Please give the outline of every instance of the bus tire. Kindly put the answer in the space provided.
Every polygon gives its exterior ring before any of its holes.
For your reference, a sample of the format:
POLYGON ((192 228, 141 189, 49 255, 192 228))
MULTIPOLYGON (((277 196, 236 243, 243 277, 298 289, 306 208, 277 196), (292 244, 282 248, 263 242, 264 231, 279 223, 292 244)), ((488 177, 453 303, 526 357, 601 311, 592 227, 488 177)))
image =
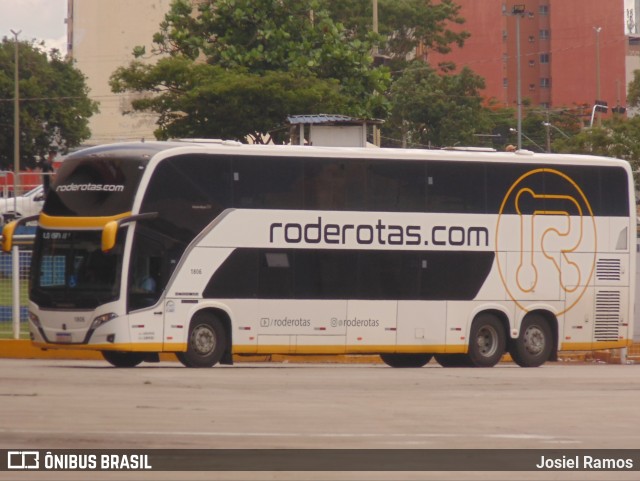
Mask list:
POLYGON ((553 337, 551 329, 546 319, 542 316, 538 314, 530 314, 523 320, 518 338, 514 341, 510 350, 511 356, 515 363, 522 367, 538 367, 545 363, 550 357, 553 349, 553 337))
POLYGON ((386 353, 384 354, 380 354, 380 357, 384 363, 393 368, 419 368, 424 366, 431 360, 432 356, 431 354, 402 354, 404 353, 396 354, 386 353))
POLYGON ((434 356, 436 361, 443 367, 449 368, 452 367, 471 367, 473 366, 467 354, 435 354, 434 356))
POLYGON ((133 352, 115 351, 101 351, 102 355, 106 361, 110 363, 112 366, 120 368, 130 368, 135 367, 141 363, 144 359, 144 353, 133 352))
POLYGON ((469 344, 468 357, 474 367, 493 367, 500 361, 506 349, 506 336, 503 325, 497 317, 491 314, 485 313, 477 316, 472 323, 469 340, 469 344))
POLYGON ((226 335, 225 328, 222 322, 212 314, 204 312, 199 312, 192 318, 189 330, 187 351, 176 353, 177 358, 184 366, 196 368, 211 367, 218 363, 221 359, 226 349, 226 335))

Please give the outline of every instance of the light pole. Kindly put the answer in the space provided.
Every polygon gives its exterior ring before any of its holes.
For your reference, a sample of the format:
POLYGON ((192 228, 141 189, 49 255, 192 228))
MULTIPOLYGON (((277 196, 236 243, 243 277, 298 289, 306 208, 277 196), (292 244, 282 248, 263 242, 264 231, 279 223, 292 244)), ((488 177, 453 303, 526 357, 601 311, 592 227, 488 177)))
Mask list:
POLYGON ((568 135, 563 131, 559 128, 549 122, 543 122, 542 125, 548 128, 550 127, 554 129, 564 136, 565 138, 570 139, 569 135, 568 135))
MULTIPOLYGON (((524 137, 532 144, 536 146, 541 152, 545 152, 545 149, 542 147, 532 139, 520 131, 513 128, 509 128, 510 132, 517 133, 519 138, 524 137)), ((520 147, 519 150, 521 150, 520 147)))
POLYGON ((11 30, 11 32, 14 36, 15 42, 15 52, 14 89, 14 199, 18 194, 18 178, 20 166, 20 157, 19 126, 20 117, 19 112, 19 60, 18 37, 22 30, 18 31, 11 30))
MULTIPOLYGON (((600 48, 599 41, 600 33, 603 27, 597 26, 598 27, 593 27, 595 31, 596 35, 596 50, 595 54, 596 68, 596 99, 601 99, 600 68, 600 48)), ((601 119, 600 115, 597 116, 598 126, 601 123, 601 119)))
POLYGON ((521 81, 521 57, 520 24, 520 19, 525 13, 525 4, 515 4, 512 8, 511 13, 506 15, 515 16, 516 18, 516 49, 517 71, 517 147, 519 151, 522 147, 522 104, 521 81))

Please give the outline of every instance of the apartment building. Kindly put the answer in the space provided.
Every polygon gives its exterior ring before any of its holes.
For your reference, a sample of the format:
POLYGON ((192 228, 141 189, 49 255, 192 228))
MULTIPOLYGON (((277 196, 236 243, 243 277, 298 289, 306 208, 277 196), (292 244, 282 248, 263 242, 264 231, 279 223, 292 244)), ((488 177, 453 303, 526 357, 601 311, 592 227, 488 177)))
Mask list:
POLYGON ((625 0, 456 0, 466 21, 462 28, 471 34, 463 49, 457 48, 445 56, 432 54, 427 57, 432 64, 444 60, 452 61, 460 67, 467 66, 486 79, 485 95, 506 106, 515 106, 517 102, 517 90, 519 78, 522 98, 530 101, 532 105, 553 108, 581 106, 591 107, 596 100, 606 101, 609 106, 625 105, 627 76, 625 65, 627 42, 625 34, 625 0), (520 61, 520 74, 518 75, 518 49, 520 61))

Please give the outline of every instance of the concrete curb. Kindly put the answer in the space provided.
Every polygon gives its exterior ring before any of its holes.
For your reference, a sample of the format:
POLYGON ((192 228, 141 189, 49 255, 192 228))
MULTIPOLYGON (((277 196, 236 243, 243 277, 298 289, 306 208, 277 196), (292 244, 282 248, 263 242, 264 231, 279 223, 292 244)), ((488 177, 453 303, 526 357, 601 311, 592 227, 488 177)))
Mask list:
MULTIPOLYGON (((29 340, 0 340, 0 358, 25 359, 95 360, 104 360, 100 352, 87 350, 58 349, 44 350, 33 346, 29 340)), ((272 355, 234 356, 234 362, 319 363, 362 364, 382 364, 378 355, 284 355, 274 354, 272 355)), ((568 363, 577 362, 590 362, 614 364, 620 364, 621 360, 619 350, 604 350, 606 351, 568 352, 559 354, 559 361, 568 363)), ((640 344, 634 344, 628 349, 627 362, 640 362, 640 344)), ((170 353, 164 353, 160 355, 160 361, 177 361, 175 355, 170 353)), ((510 355, 504 355, 502 362, 511 362, 510 355)))

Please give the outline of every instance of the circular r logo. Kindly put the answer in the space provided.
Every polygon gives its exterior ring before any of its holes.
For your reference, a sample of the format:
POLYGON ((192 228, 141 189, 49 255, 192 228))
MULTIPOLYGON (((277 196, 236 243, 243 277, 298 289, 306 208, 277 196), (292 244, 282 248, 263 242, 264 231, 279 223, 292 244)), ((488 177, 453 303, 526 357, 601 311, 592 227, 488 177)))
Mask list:
POLYGON ((594 215, 590 204, 583 191, 573 179, 558 170, 541 168, 529 171, 516 180, 508 190, 500 207, 496 229, 496 260, 501 280, 508 294, 521 310, 529 311, 527 306, 537 301, 565 301, 564 307, 557 315, 565 313, 578 303, 589 286, 596 265, 597 233, 594 215))

